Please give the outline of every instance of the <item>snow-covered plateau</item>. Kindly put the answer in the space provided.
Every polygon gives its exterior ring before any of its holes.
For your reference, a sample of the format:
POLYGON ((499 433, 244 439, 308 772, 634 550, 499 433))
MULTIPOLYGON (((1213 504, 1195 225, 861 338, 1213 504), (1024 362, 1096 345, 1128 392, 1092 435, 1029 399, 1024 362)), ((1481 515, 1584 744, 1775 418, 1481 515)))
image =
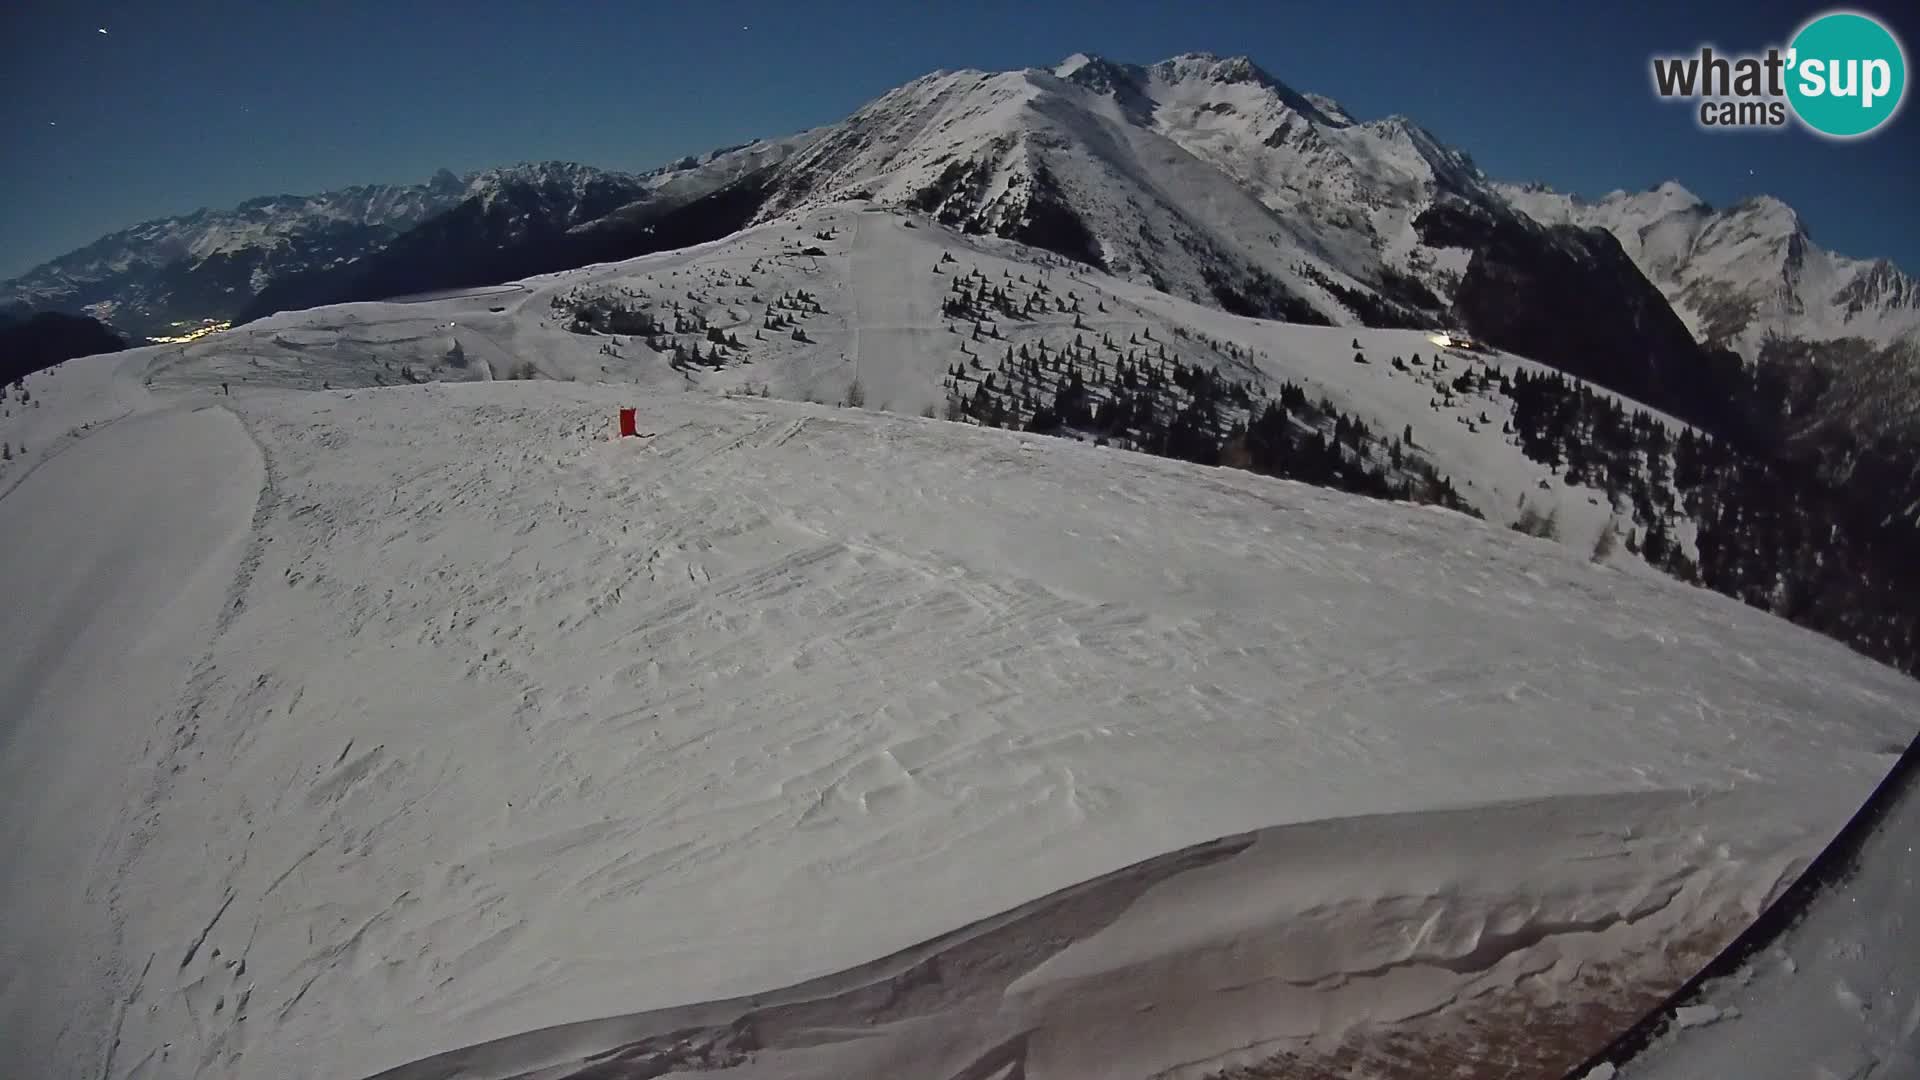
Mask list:
MULTIPOLYGON (((1860 804, 1920 727, 1920 685, 1823 637, 1589 549, 1604 516, 1581 488, 1555 486, 1569 539, 1531 540, 1489 520, 1065 440, 921 417, 968 340, 940 312, 953 273, 1051 279, 1083 312, 1006 321, 982 349, 1104 333, 1148 339, 1257 383, 1293 379, 1394 431, 1403 423, 1473 506, 1510 508, 1540 477, 1496 425, 1437 412, 1427 375, 1351 358, 1436 350, 1419 332, 1290 326, 1234 316, 911 216, 833 203, 700 248, 526 281, 519 290, 288 313, 199 341, 76 360, 32 377, 0 423, 13 454, 0 478, 0 811, 15 836, 0 864, 0 1040, 23 1075, 61 1077, 871 1076, 952 1078, 1558 1075, 1675 988, 1779 894, 1860 804), (675 368, 637 336, 569 331, 566 305, 590 294, 692 311, 745 341, 714 369, 675 368), (761 307, 803 288, 818 300, 799 337, 756 334, 761 307), (621 407, 637 408, 641 438, 612 438, 621 407), (787 399, 838 400, 857 378, 868 410, 787 399)), ((1459 358, 1519 370, 1518 356, 1459 358)))

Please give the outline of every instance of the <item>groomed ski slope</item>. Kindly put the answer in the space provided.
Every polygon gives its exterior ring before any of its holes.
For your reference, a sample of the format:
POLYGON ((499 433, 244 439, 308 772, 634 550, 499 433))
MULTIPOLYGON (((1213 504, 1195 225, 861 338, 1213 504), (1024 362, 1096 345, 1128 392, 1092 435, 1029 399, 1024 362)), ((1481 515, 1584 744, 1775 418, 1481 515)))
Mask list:
MULTIPOLYGON (((857 996, 790 1040, 832 1047, 746 1054, 739 1075, 937 1072, 984 1061, 1013 1023, 1026 1076, 1112 1075, 1111 1067, 1189 1075, 1289 1054, 1324 1063, 1354 1047, 1415 1056, 1486 1024, 1493 1044, 1562 1019, 1570 1059, 1605 1040, 1592 1003, 1650 1001, 1740 928, 1845 819, 1913 734, 1920 687, 1830 642, 1706 592, 1609 568, 1470 518, 1040 437, 798 403, 541 381, 312 392, 242 384, 231 398, 206 395, 211 360, 159 349, 72 362, 32 381, 40 426, 69 425, 0 504, 6 620, 5 811, 34 835, 5 855, 0 1027, 36 1076, 352 1077, 542 1028, 773 991, 817 978, 873 979, 866 964, 1087 882, 1099 900, 992 981, 945 962, 933 1020, 915 1023, 857 996), (1259 829, 1250 848, 1129 896, 1101 875, 1259 829), (1158 988, 1167 997, 1063 1014, 1087 985, 1158 988), (608 440, 621 405, 637 406, 646 440, 608 440), (19 658, 52 655, 71 674, 47 678, 19 658), (826 1038, 846 1023, 884 1039, 826 1038)), ((658 1015, 598 1029, 603 1045, 512 1043, 467 1075, 496 1074, 519 1054, 563 1061, 654 1030, 658 1015)))
POLYGON ((116 950, 116 872, 155 824, 143 810, 144 788, 128 784, 126 770, 153 754, 159 723, 179 702, 179 678, 204 652, 234 581, 263 474, 260 455, 230 411, 185 405, 127 418, 65 448, 0 500, 0 589, 8 613, 0 623, 0 813, 11 833, 0 877, 5 946, 0 952, 0 1030, 19 1075, 66 1075, 67 1068, 41 1072, 50 1033, 81 1028, 86 1058, 99 1058, 113 1004, 100 976, 116 950))

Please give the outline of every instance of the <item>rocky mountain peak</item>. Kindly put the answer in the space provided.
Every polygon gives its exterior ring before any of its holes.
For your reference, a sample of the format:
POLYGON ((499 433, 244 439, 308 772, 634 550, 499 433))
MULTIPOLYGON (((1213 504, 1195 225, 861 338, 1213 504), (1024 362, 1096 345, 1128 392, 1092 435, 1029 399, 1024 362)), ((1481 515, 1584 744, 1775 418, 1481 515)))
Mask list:
POLYGON ((1649 193, 1659 198, 1662 202, 1678 207, 1706 207, 1704 201, 1676 180, 1669 179, 1649 189, 1649 193))
POLYGON ((1251 83, 1278 88, 1281 84, 1247 56, 1222 57, 1209 52, 1191 52, 1174 56, 1154 65, 1154 73, 1169 82, 1197 80, 1228 84, 1239 83, 1251 83))
POLYGON ((1727 210, 1728 215, 1739 220, 1756 233, 1784 237, 1797 235, 1803 239, 1812 239, 1797 210, 1774 196, 1762 194, 1744 199, 1727 210))
POLYGON ((1114 94, 1126 91, 1136 91, 1145 78, 1144 70, 1134 65, 1121 64, 1093 54, 1076 53, 1064 60, 1052 70, 1055 76, 1100 94, 1114 94))

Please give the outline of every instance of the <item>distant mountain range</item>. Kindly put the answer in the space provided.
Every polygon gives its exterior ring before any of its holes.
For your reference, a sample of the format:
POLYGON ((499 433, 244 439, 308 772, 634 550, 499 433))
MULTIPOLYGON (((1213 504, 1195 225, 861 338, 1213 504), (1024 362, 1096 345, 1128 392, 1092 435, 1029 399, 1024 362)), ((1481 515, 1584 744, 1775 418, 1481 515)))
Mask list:
POLYGON ((236 320, 245 321, 278 311, 499 282, 716 239, 744 226, 761 204, 757 182, 797 144, 791 139, 730 148, 637 176, 557 163, 490 171, 469 184, 469 196, 450 209, 349 262, 311 267, 276 278, 237 310, 236 320))
POLYGON ((72 253, 53 260, 0 287, 0 308, 61 311, 93 315, 136 337, 166 336, 204 320, 230 319, 262 289, 282 275, 354 260, 460 203, 472 184, 443 171, 426 184, 359 186, 316 195, 261 197, 224 211, 204 209, 188 215, 150 221, 108 235, 72 253))
POLYGON ((208 322, 235 320, 276 288, 300 296, 289 281, 354 280, 364 274, 399 293, 441 287, 435 283, 461 271, 491 281, 488 253, 525 245, 654 199, 671 205, 690 201, 765 161, 773 144, 749 144, 635 175, 558 162, 515 165, 458 177, 444 169, 425 184, 359 186, 315 195, 259 197, 225 211, 208 210, 146 222, 107 236, 0 285, 0 310, 18 318, 40 310, 90 315, 135 338, 173 337, 208 322), (373 259, 391 249, 392 267, 376 270, 373 259), (425 266, 424 252, 438 252, 438 262, 425 266))

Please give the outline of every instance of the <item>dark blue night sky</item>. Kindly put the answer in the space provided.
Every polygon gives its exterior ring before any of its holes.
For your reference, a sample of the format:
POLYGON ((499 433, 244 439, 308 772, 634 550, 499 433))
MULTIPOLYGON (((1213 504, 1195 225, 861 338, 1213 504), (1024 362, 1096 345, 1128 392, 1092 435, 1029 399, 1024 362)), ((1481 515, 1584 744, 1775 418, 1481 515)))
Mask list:
MULTIPOLYGON (((839 119, 876 94, 935 68, 1047 66, 1078 50, 1143 64, 1188 50, 1246 55, 1295 88, 1334 96, 1362 119, 1402 112, 1467 152, 1490 174, 1593 195, 1677 178, 1715 205, 1769 192, 1796 206, 1819 242, 1853 256, 1888 256, 1919 273, 1920 112, 1909 105, 1887 130, 1864 142, 1830 144, 1797 131, 1715 135, 1696 130, 1685 106, 1655 102, 1646 70, 1651 53, 1685 53, 1705 42, 1735 52, 1781 43, 1820 4, 1088 3, 525 3, 392 0, 386 3, 23 2, 0 13, 0 113, 7 155, 0 186, 0 276, 8 276, 134 221, 270 193, 315 191, 364 181, 420 182, 441 166, 460 172, 522 160, 565 159, 624 169, 839 119)), ((1911 4, 1861 7, 1891 22, 1913 53, 1920 26, 1911 4)))

